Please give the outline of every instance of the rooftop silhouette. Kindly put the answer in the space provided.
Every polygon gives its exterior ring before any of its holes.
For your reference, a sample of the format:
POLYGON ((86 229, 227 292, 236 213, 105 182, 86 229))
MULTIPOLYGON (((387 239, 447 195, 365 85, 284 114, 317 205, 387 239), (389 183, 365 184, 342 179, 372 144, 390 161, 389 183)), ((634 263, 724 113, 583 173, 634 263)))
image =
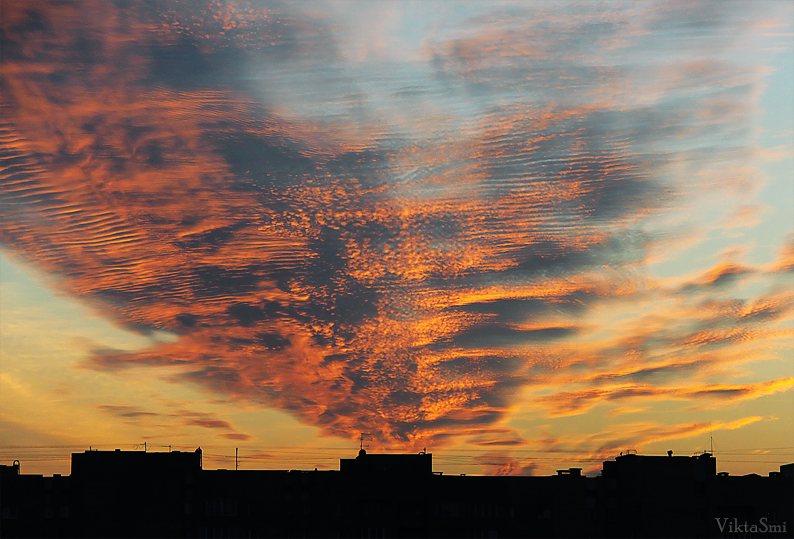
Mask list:
POLYGON ((600 476, 586 478, 578 467, 560 470, 553 476, 498 476, 446 475, 432 470, 432 454, 371 454, 362 449, 356 458, 341 459, 339 471, 259 470, 203 470, 201 448, 191 452, 93 451, 72 454, 71 476, 22 475, 19 461, 0 467, 2 486, 2 537, 260 537, 264 538, 315 537, 419 538, 444 537, 741 537, 750 536, 791 537, 794 482, 794 464, 786 464, 768 475, 732 476, 716 472, 716 459, 710 452, 695 456, 654 456, 626 454, 604 462, 600 476))

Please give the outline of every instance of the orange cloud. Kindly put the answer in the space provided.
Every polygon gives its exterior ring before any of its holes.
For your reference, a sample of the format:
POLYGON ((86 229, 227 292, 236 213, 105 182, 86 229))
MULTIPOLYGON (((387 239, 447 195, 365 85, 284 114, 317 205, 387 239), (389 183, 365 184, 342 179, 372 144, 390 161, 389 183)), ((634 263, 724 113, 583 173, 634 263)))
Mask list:
POLYGON ((548 415, 556 417, 583 414, 597 405, 612 401, 637 400, 643 401, 654 400, 675 400, 694 401, 700 399, 711 399, 718 400, 722 406, 725 402, 738 402, 788 390, 794 385, 794 379, 786 378, 752 384, 716 384, 697 386, 672 387, 656 386, 648 384, 625 384, 602 388, 583 389, 579 391, 561 392, 544 396, 535 400, 538 405, 548 408, 548 415))
MULTIPOLYGON (((675 294, 659 291, 639 270, 651 238, 634 225, 681 197, 658 175, 654 148, 641 146, 651 136, 698 141, 717 116, 733 126, 747 114, 738 85, 747 75, 733 64, 689 63, 675 66, 658 91, 673 91, 671 110, 625 107, 614 87, 623 74, 609 68, 586 68, 578 59, 578 32, 590 27, 553 10, 548 16, 565 32, 531 28, 551 40, 536 46, 523 22, 491 28, 432 47, 437 69, 435 82, 471 97, 457 119, 440 104, 417 121, 367 106, 320 67, 339 59, 331 27, 320 19, 280 8, 167 4, 159 13, 145 3, 126 9, 99 3, 29 4, 4 3, 3 108, 7 126, 0 147, 7 157, 0 234, 3 245, 54 277, 62 291, 91 305, 100 315, 139 333, 169 332, 175 339, 134 353, 98 348, 81 367, 122 375, 127 368, 161 368, 170 381, 194 384, 232 400, 277 407, 328 433, 350 438, 363 431, 413 448, 460 434, 481 445, 519 445, 514 433, 474 433, 500 422, 512 411, 522 387, 589 382, 596 388, 560 392, 538 405, 557 415, 579 413, 598 403, 624 399, 748 399, 784 386, 675 385, 675 378, 729 363, 740 348, 770 343, 791 306, 784 295, 733 304, 700 301, 706 295, 758 270, 727 264, 716 267, 675 294), (656 307, 608 329, 594 310, 655 303, 656 307), (688 77, 732 90, 699 117, 689 108, 704 104, 688 77), (276 88, 306 89, 308 111, 359 104, 346 113, 298 113, 276 88), (544 99, 489 98, 533 90, 544 99), (610 376, 631 382, 610 385, 610 376)), ((185 425, 233 431, 225 420, 192 414, 185 425)), ((109 406, 106 412, 141 421, 147 413, 109 406)), ((609 25, 589 29, 609 42, 609 25)), ((230 432, 222 436, 241 441, 247 435, 230 432)))

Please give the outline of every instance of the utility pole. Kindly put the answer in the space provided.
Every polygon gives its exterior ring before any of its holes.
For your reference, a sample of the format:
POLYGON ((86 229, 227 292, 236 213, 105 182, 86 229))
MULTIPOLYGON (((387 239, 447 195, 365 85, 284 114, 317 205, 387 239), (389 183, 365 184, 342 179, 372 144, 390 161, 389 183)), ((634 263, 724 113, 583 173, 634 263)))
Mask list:
POLYGON ((235 448, 235 470, 238 470, 238 448, 235 448))

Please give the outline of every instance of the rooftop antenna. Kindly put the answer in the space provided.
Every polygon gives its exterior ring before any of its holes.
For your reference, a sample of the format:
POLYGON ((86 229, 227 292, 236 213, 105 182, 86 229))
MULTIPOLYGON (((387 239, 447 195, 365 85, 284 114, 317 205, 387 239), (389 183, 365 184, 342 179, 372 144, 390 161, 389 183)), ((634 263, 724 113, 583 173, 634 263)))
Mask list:
POLYGON ((364 445, 363 443, 365 439, 365 437, 370 437, 370 439, 372 438, 372 434, 368 433, 361 433, 360 436, 360 450, 362 450, 364 449, 364 445))
POLYGON ((710 434, 709 439, 709 446, 707 450, 705 447, 697 451, 695 454, 696 455, 700 454, 714 456, 714 443, 713 434, 710 434))
POLYGON ((709 454, 713 456, 714 455, 713 442, 713 428, 711 420, 710 423, 710 428, 709 449, 709 454))

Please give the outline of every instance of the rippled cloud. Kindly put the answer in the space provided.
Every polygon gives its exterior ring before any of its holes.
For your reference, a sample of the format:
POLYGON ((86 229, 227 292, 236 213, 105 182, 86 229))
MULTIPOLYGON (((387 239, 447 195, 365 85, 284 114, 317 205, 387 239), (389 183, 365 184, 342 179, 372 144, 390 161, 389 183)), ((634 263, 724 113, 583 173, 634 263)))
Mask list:
MULTIPOLYGON (((791 271, 790 245, 778 269, 725 263, 675 288, 660 286, 640 270, 652 246, 666 240, 668 231, 644 225, 696 194, 727 192, 750 181, 738 171, 714 179, 714 171, 738 170, 753 150, 749 129, 764 71, 721 52, 749 28, 743 6, 671 8, 655 3, 578 8, 542 5, 469 6, 470 11, 416 37, 417 29, 389 36, 411 45, 414 52, 383 57, 388 47, 354 45, 357 24, 379 24, 373 11, 356 24, 344 6, 177 1, 160 3, 5 3, 2 21, 3 104, 0 238, 4 246, 55 277, 62 289, 120 325, 141 333, 168 332, 176 338, 137 352, 98 348, 81 367, 122 375, 126 369, 169 367, 171 382, 197 385, 227 398, 281 409, 329 433, 350 438, 360 432, 411 444, 463 435, 482 445, 518 445, 520 436, 499 426, 528 389, 557 386, 557 394, 535 405, 553 415, 574 413, 604 401, 645 397, 679 400, 745 399, 790 387, 790 379, 739 385, 681 381, 737 362, 728 344, 765 345, 789 334, 776 323, 791 318, 791 290, 777 286, 780 271, 791 271), (606 337, 596 314, 599 308, 654 304, 631 329, 606 337), (725 297, 738 282, 762 279, 767 289, 750 301, 725 297)), ((187 413, 185 424, 233 432, 231 422, 187 413)), ((142 421, 148 412, 109 403, 104 412, 142 421)), ((245 440, 246 434, 226 432, 228 439, 245 440)), ((408 5, 387 4, 404 15, 408 5)))

